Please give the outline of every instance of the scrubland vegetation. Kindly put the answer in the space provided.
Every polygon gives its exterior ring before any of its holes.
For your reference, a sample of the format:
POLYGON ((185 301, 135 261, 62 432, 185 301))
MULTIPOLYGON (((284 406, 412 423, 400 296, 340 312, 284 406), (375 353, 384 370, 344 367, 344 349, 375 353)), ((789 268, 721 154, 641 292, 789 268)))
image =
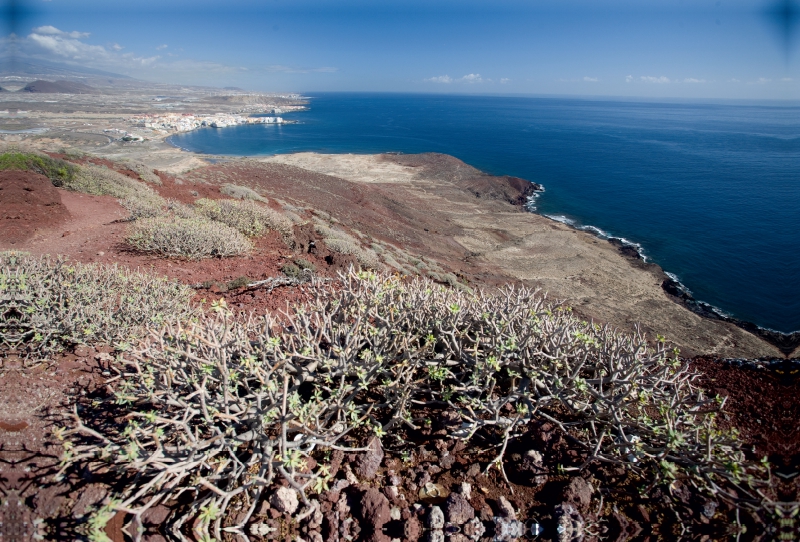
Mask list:
POLYGON ((718 498, 757 503, 756 489, 768 484, 768 466, 748 461, 733 432, 720 429, 714 420, 721 403, 693 386, 693 373, 660 343, 651 348, 642 335, 626 335, 579 320, 565 307, 551 306, 536 291, 508 287, 495 294, 461 292, 420 279, 407 282, 395 277, 351 271, 336 284, 312 282, 314 300, 286 315, 236 319, 222 301, 215 302, 208 316, 190 316, 185 287, 108 267, 71 265, 63 261, 6 254, 2 255, 3 301, 22 315, 10 324, 16 342, 50 348, 65 343, 103 340, 117 347, 116 373, 107 407, 116 416, 85 423, 79 419, 59 432, 65 446, 64 466, 98 462, 134 481, 117 496, 116 508, 137 514, 190 488, 197 492, 193 504, 171 520, 178 524, 214 510, 203 530, 214 536, 243 529, 263 492, 283 478, 305 501, 329 486, 325 451, 337 449, 360 451, 374 436, 393 448, 403 447, 403 430, 424 423, 424 409, 435 405, 453 412, 460 423, 452 438, 496 442, 494 466, 504 474, 506 445, 539 419, 551 422, 583 449, 583 463, 563 468, 576 471, 597 463, 615 463, 654 481, 684 479, 718 498), (236 525, 230 524, 228 508, 234 502, 248 512, 236 525), (148 336, 143 337, 134 322, 145 322, 148 336), (134 284, 136 296, 124 297, 134 284))
MULTIPOLYGON (((204 313, 189 307, 192 290, 177 283, 111 266, 75 264, 59 258, 36 258, 16 252, 0 253, 0 346, 38 360, 80 344, 104 343, 116 348, 106 398, 96 398, 56 433, 63 445, 62 474, 72 469, 111 472, 127 482, 89 521, 96 540, 102 540, 102 527, 118 509, 138 517, 158 504, 170 503, 169 529, 176 532, 189 524, 197 537, 222 539, 226 532, 244 534, 259 502, 279 484, 289 484, 310 514, 314 497, 332 487, 331 451, 362 452, 376 439, 397 453, 414 448, 406 433, 427 424, 431 408, 448 414, 454 422, 450 437, 490 450, 487 470, 495 468, 507 482, 507 446, 540 422, 551 424, 580 452, 578 462, 554 467, 560 475, 612 464, 632 473, 645 487, 681 481, 734 507, 760 507, 770 497, 771 466, 747 456, 734 431, 717 422, 724 401, 702 393, 686 363, 659 337, 650 343, 642 333, 626 334, 576 318, 567 307, 552 304, 536 290, 509 286, 497 291, 470 290, 434 261, 418 258, 398 247, 372 241, 370 249, 321 214, 314 218, 314 229, 332 251, 353 255, 363 268, 378 268, 384 263, 407 277, 351 270, 334 281, 311 280, 306 286, 312 300, 280 314, 235 316, 220 298, 204 313), (185 491, 194 495, 189 504, 175 505, 185 491)), ((238 186, 226 190, 235 200, 199 200, 190 205, 166 200, 146 185, 104 167, 67 165, 37 157, 2 155, 0 168, 38 168, 66 188, 120 198, 132 216, 128 242, 138 250, 189 259, 232 256, 251 251, 253 238, 275 229, 290 244, 293 223, 238 186)), ((281 269, 289 278, 314 274, 314 264, 299 257, 281 269)))

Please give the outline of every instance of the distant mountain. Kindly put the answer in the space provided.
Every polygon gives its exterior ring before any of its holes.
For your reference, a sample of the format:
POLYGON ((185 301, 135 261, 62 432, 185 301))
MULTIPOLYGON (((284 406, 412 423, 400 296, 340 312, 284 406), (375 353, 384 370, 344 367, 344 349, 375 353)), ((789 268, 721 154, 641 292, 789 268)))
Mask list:
POLYGON ((0 76, 17 76, 27 78, 34 76, 38 79, 45 78, 57 78, 63 80, 82 80, 99 77, 119 79, 133 79, 124 75, 85 67, 40 60, 35 60, 17 57, 0 56, 0 76))
POLYGON ((237 87, 233 86, 229 86, 227 87, 223 87, 223 90, 236 91, 246 92, 244 90, 244 89, 237 87))
POLYGON ((51 93, 74 94, 95 94, 99 92, 91 86, 82 83, 60 80, 54 82, 42 80, 38 80, 28 84, 18 92, 39 93, 51 93))

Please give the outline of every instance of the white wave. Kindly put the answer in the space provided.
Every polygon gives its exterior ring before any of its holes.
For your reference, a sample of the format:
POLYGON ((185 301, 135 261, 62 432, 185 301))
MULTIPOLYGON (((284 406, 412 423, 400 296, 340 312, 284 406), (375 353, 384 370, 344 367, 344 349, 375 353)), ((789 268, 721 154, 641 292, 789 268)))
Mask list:
POLYGON ((552 220, 563 223, 568 225, 573 226, 575 225, 575 221, 566 217, 562 215, 543 215, 546 217, 551 219, 552 220))
POLYGON ((537 209, 537 201, 540 195, 541 191, 536 191, 529 195, 526 200, 525 208, 530 212, 535 212, 537 209))

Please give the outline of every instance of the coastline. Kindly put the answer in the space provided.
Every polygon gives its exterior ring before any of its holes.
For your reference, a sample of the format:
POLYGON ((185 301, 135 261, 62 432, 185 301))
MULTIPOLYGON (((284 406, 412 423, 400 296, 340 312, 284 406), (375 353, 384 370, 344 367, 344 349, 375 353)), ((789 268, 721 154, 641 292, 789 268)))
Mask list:
MULTIPOLYGON (((520 178, 513 185, 495 181, 513 178, 490 176, 446 154, 319 155, 312 153, 246 157, 195 153, 173 144, 167 136, 143 142, 113 142, 87 151, 112 160, 136 160, 190 183, 195 172, 217 168, 240 168, 255 164, 277 166, 276 162, 297 160, 280 174, 291 177, 299 169, 315 175, 310 186, 304 188, 272 178, 272 186, 252 186, 272 198, 304 204, 310 190, 323 190, 326 183, 344 181, 350 192, 360 193, 364 187, 377 188, 379 193, 362 195, 361 201, 348 201, 342 221, 365 231, 375 227, 358 218, 364 206, 385 207, 388 213, 398 214, 396 242, 400 245, 413 240, 410 250, 438 259, 456 273, 468 276, 476 283, 492 285, 520 281, 548 292, 551 298, 565 300, 583 317, 629 331, 638 323, 649 335, 664 334, 688 356, 707 354, 733 358, 782 358, 791 355, 780 337, 751 324, 722 319, 693 309, 692 303, 663 289, 668 276, 660 267, 643 260, 637 247, 612 238, 601 244, 595 227, 579 229, 536 212, 526 212, 526 206, 542 192, 535 189, 527 192, 519 187, 535 187, 520 178), (399 201, 428 210, 427 214, 398 210, 399 201), (492 194, 492 186, 503 185, 502 191, 492 194), (386 173, 387 162, 399 166, 386 173), (301 163, 316 155, 316 164, 301 163), (429 230, 422 239, 415 230, 429 230)), ((322 210, 332 202, 322 199, 316 205, 322 210)), ((42 140, 40 148, 50 147, 53 141, 42 140)), ((371 231, 377 239, 381 232, 371 231)))
POLYGON ((218 166, 220 176, 257 179, 248 186, 269 196, 312 206, 339 218, 346 225, 375 238, 381 237, 381 225, 390 230, 389 238, 405 244, 414 252, 438 259, 444 267, 450 266, 456 275, 470 277, 489 285, 520 281, 548 292, 551 299, 565 300, 582 317, 630 331, 637 324, 650 335, 664 334, 688 355, 711 354, 723 357, 780 358, 786 355, 764 338, 729 322, 709 319, 690 310, 665 292, 662 286, 669 276, 657 265, 643 261, 638 253, 614 238, 602 243, 593 232, 580 230, 542 215, 525 212, 525 205, 535 185, 518 178, 487 175, 451 156, 431 153, 370 155, 299 153, 281 155, 228 159, 218 166), (280 176, 303 180, 304 186, 282 180, 280 176), (369 213, 381 208, 380 218, 369 213), (346 189, 330 188, 344 182, 346 189))
MULTIPOLYGON (((701 317, 730 323, 761 338, 777 348, 787 357, 800 348, 800 330, 787 333, 760 326, 752 322, 738 318, 709 303, 696 299, 689 288, 674 274, 663 269, 660 265, 656 264, 665 276, 661 287, 673 300, 701 317)), ((534 207, 526 204, 526 209, 532 212, 567 225, 580 231, 588 232, 618 247, 621 253, 633 259, 638 259, 645 263, 650 263, 642 245, 622 237, 612 235, 592 225, 579 225, 575 221, 560 215, 550 215, 538 213, 534 207)), ((791 359, 800 360, 800 356, 791 359)))
MULTIPOLYGON (((540 195, 546 191, 546 187, 532 181, 520 179, 530 184, 530 188, 521 191, 518 200, 508 202, 521 207, 530 213, 565 225, 577 231, 585 232, 614 246, 627 259, 654 266, 662 276, 661 288, 671 300, 693 313, 705 319, 729 323, 763 340, 778 349, 787 359, 800 348, 800 330, 789 333, 782 332, 759 326, 755 323, 739 319, 708 303, 694 298, 689 289, 673 274, 665 270, 659 265, 649 261, 642 245, 619 236, 615 236, 593 225, 582 225, 562 215, 541 214, 536 207, 536 202, 540 195)), ((266 156, 251 156, 245 157, 233 155, 222 157, 230 161, 253 159, 258 160, 266 156)), ((182 151, 197 155, 206 156, 174 144, 169 138, 164 138, 166 143, 182 151)), ((401 152, 385 153, 385 155, 403 156, 401 152)), ((315 153, 289 153, 293 154, 317 154, 315 153)), ((381 156, 379 155, 361 155, 365 156, 381 156)), ((209 159, 215 162, 219 159, 209 159)))

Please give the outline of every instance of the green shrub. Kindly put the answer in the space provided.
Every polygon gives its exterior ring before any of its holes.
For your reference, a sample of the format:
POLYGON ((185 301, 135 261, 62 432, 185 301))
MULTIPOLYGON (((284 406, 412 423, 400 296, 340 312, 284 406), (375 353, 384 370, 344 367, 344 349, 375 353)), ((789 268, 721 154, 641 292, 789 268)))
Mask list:
POLYGON ((186 219, 191 218, 198 218, 199 216, 195 209, 191 206, 175 200, 168 200, 167 205, 167 209, 171 212, 177 217, 186 219))
POLYGON ((126 240, 136 249, 146 252, 155 252, 170 257, 193 259, 208 257, 226 257, 244 254, 252 249, 252 245, 248 239, 236 230, 227 225, 198 218, 158 217, 138 220, 133 224, 126 240))
POLYGON ((316 270, 315 265, 309 261, 303 258, 298 258, 293 262, 302 270, 308 270, 312 271, 312 272, 316 270))
POLYGON ((241 276, 229 282, 226 285, 227 289, 233 290, 244 287, 248 285, 253 282, 251 279, 245 276, 241 276))
POLYGON ((28 355, 40 355, 74 344, 83 344, 96 342, 113 343, 129 342, 144 335, 146 326, 160 326, 164 320, 192 315, 189 302, 193 294, 191 289, 176 282, 127 270, 114 266, 72 263, 63 258, 35 257, 20 252, 2 252, 0 256, 0 346, 24 349, 28 355))
POLYGON ((157 196, 155 197, 128 196, 120 202, 123 207, 131 213, 131 219, 151 218, 165 215, 167 211, 164 205, 164 199, 157 196))
POLYGON ((364 249, 355 242, 341 239, 325 239, 325 242, 330 251, 344 254, 353 255, 362 267, 370 269, 376 269, 380 267, 380 261, 375 253, 368 249, 364 249))
POLYGON ((220 189, 220 193, 239 200, 253 200, 262 202, 266 202, 266 199, 250 188, 231 184, 224 184, 220 189))
POLYGON ((161 491, 194 493, 194 506, 174 512, 185 525, 203 507, 217 506, 217 518, 226 518, 233 500, 218 496, 231 490, 252 502, 251 515, 264 489, 287 479, 306 502, 306 494, 326 491, 332 479, 323 455, 333 449, 349 451, 364 445, 370 436, 400 436, 400 429, 430 415, 430 405, 448 409, 457 423, 447 437, 495 447, 497 456, 488 464, 504 472, 506 445, 538 423, 547 423, 582 454, 570 464, 560 466, 563 472, 576 471, 595 462, 631 470, 645 486, 677 477, 716 496, 725 493, 760 502, 754 490, 767 485, 770 475, 762 465, 747 459, 734 433, 715 425, 719 402, 705 397, 692 385, 695 375, 660 342, 651 348, 641 333, 627 335, 578 319, 566 308, 548 305, 534 290, 506 287, 494 294, 478 291, 473 296, 420 279, 412 281, 352 271, 335 285, 314 281, 315 298, 293 313, 238 322, 220 301, 210 317, 184 323, 170 322, 125 358, 127 378, 115 383, 115 403, 128 405, 130 423, 124 432, 115 425, 102 432, 85 430, 92 443, 67 443, 74 456, 97 456, 97 464, 137 473, 127 510, 145 507, 161 491), (156 460, 168 449, 169 461, 156 460))
POLYGON ((145 164, 139 162, 135 162, 129 166, 130 169, 138 174, 141 180, 151 184, 162 186, 163 184, 160 178, 150 167, 145 164))
POLYGON ((295 278, 299 277, 302 273, 301 269, 296 265, 292 263, 288 263, 283 265, 280 269, 282 273, 291 278, 295 278))
POLYGON ((63 184, 63 188, 94 195, 109 195, 120 199, 142 197, 159 197, 152 189, 140 182, 130 178, 104 166, 100 166, 89 164, 81 167, 73 179, 63 184))
POLYGON ((0 171, 5 170, 9 170, 32 171, 48 177, 55 186, 60 187, 74 179, 78 171, 78 167, 63 160, 58 159, 54 159, 46 155, 41 154, 14 152, 0 154, 0 171))
POLYGON ((276 211, 252 201, 214 200, 203 198, 195 202, 195 208, 199 214, 232 227, 247 236, 254 237, 262 235, 269 230, 277 230, 287 244, 291 244, 293 230, 291 222, 276 211))

